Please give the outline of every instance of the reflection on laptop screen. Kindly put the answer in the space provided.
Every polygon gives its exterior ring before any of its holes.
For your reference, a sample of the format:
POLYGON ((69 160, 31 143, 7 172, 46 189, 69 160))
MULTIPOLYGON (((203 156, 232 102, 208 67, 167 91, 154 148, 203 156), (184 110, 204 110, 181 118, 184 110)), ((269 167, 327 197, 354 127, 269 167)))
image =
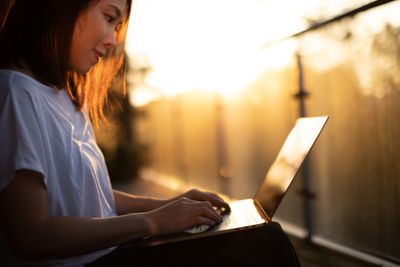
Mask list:
POLYGON ((300 168, 302 163, 318 137, 328 118, 327 116, 318 117, 299 118, 286 139, 277 157, 271 166, 255 198, 267 214, 269 218, 271 218, 300 168))

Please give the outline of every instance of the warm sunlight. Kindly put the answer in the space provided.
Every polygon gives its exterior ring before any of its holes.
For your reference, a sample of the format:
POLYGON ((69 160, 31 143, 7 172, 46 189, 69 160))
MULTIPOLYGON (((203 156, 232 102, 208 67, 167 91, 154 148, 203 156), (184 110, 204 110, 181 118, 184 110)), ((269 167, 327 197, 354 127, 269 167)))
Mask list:
POLYGON ((289 0, 281 1, 239 0, 235 1, 221 0, 217 1, 207 0, 200 1, 188 0, 184 1, 176 0, 135 0, 133 8, 127 43, 127 51, 133 63, 137 57, 145 57, 152 70, 142 88, 136 88, 131 99, 134 105, 144 105, 148 102, 159 97, 175 95, 195 89, 201 89, 214 91, 225 94, 234 94, 241 91, 263 71, 268 68, 279 68, 290 62, 297 45, 293 42, 276 49, 269 49, 268 53, 262 47, 269 42, 306 28, 310 21, 318 20, 322 17, 329 17, 350 7, 357 6, 369 1, 347 1, 343 0, 327 3, 321 0, 297 1, 289 0))

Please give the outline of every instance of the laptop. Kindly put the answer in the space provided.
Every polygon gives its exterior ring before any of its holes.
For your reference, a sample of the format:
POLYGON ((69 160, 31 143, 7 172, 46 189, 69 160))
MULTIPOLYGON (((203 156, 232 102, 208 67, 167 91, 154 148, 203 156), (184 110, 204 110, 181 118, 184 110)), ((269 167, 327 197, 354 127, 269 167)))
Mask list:
POLYGON ((231 210, 225 214, 222 213, 223 221, 222 223, 213 227, 206 225, 202 225, 189 229, 182 233, 165 236, 143 239, 143 245, 151 246, 210 236, 253 228, 261 227, 267 224, 272 218, 293 181, 307 155, 320 134, 328 119, 328 116, 321 116, 317 117, 306 117, 298 119, 286 139, 278 155, 268 171, 256 194, 253 198, 233 201, 229 203, 231 210))

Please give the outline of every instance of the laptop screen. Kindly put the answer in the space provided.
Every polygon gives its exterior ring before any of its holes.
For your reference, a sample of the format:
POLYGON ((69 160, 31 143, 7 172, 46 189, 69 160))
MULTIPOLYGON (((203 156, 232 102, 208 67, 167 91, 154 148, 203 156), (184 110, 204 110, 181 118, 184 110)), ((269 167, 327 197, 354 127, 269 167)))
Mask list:
POLYGON ((286 139, 277 157, 271 166, 260 188, 255 197, 255 200, 261 205, 268 216, 271 219, 277 208, 295 177, 308 153, 317 139, 328 119, 328 116, 323 116, 319 117, 315 117, 299 118, 286 139))

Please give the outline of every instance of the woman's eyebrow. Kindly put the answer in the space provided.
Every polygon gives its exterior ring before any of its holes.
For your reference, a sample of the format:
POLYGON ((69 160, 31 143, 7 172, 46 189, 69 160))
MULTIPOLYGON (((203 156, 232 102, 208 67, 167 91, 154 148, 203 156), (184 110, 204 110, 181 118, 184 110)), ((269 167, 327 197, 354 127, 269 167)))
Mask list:
POLYGON ((121 17, 122 11, 116 6, 112 4, 109 4, 110 7, 113 8, 116 14, 116 17, 119 19, 121 17))

